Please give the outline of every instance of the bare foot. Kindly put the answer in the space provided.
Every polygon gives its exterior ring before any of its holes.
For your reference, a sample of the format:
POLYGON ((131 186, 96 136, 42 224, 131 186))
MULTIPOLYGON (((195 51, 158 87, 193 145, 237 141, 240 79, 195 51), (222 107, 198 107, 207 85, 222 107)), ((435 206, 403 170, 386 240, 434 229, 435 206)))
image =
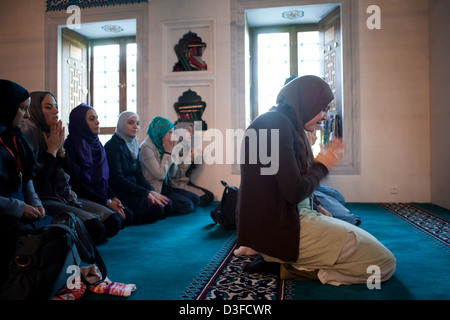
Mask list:
POLYGON ((234 254, 239 257, 244 256, 250 256, 259 254, 258 252, 248 247, 242 246, 239 247, 239 248, 234 251, 234 254))

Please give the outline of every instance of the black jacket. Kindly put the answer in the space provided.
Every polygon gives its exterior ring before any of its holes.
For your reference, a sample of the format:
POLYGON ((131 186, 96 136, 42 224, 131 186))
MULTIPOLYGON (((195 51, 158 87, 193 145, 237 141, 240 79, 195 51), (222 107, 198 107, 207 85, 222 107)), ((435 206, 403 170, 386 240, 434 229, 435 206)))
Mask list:
POLYGON ((138 159, 133 159, 123 139, 114 134, 110 140, 104 145, 106 153, 110 172, 109 183, 119 198, 123 198, 124 196, 133 194, 139 196, 146 197, 150 191, 154 189, 147 181, 143 175, 138 159))

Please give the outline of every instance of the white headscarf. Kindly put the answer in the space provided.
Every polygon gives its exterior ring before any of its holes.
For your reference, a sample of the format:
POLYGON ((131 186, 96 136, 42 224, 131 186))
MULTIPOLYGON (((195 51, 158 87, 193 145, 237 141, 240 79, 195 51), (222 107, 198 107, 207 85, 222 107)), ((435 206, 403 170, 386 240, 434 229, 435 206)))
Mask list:
POLYGON ((139 121, 139 117, 136 113, 129 111, 125 111, 120 114, 117 125, 115 134, 125 141, 126 145, 130 152, 133 159, 137 159, 139 150, 137 139, 136 137, 131 137, 126 134, 126 125, 129 118, 133 116, 137 117, 138 122, 139 121))

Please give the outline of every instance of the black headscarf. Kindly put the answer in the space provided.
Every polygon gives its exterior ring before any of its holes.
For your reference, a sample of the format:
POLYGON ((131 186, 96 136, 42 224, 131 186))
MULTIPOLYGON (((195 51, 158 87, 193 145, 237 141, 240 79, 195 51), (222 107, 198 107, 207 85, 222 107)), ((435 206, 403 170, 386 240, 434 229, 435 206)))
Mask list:
POLYGON ((311 120, 323 110, 334 98, 332 91, 328 84, 322 79, 316 76, 309 75, 298 78, 291 81, 282 88, 278 95, 277 100, 278 109, 288 115, 298 134, 300 145, 300 160, 302 168, 306 168, 311 165, 313 157, 312 151, 304 130, 304 125, 311 120))
POLYGON ((19 157, 22 169, 22 185, 27 183, 31 179, 33 175, 35 160, 34 154, 28 142, 22 133, 19 128, 13 128, 12 123, 19 109, 20 104, 31 96, 29 92, 22 86, 12 81, 0 79, 0 136, 3 142, 0 145, 0 195, 7 196, 17 192, 20 187, 20 180, 18 179, 17 162, 14 157, 19 157), (5 147, 5 146, 12 150, 14 158, 5 147), (16 141, 14 144, 14 137, 16 141))
MULTIPOLYGON (((5 131, 19 131, 11 127, 11 125, 17 113, 20 104, 24 101, 30 97, 29 92, 22 86, 14 82, 7 80, 0 79, 0 95, 1 99, 0 118, 0 135, 5 131)), ((13 132, 10 134, 14 135, 13 132)))

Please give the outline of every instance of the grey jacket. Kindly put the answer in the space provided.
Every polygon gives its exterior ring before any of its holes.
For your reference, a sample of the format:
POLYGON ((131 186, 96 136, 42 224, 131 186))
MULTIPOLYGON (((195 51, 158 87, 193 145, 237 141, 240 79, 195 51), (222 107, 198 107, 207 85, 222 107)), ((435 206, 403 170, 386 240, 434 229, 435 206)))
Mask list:
POLYGON ((161 193, 163 183, 168 173, 169 178, 174 177, 177 171, 177 165, 173 161, 172 155, 167 154, 163 154, 162 159, 159 152, 149 136, 140 144, 139 159, 143 174, 146 179, 154 188, 156 192, 161 193))

